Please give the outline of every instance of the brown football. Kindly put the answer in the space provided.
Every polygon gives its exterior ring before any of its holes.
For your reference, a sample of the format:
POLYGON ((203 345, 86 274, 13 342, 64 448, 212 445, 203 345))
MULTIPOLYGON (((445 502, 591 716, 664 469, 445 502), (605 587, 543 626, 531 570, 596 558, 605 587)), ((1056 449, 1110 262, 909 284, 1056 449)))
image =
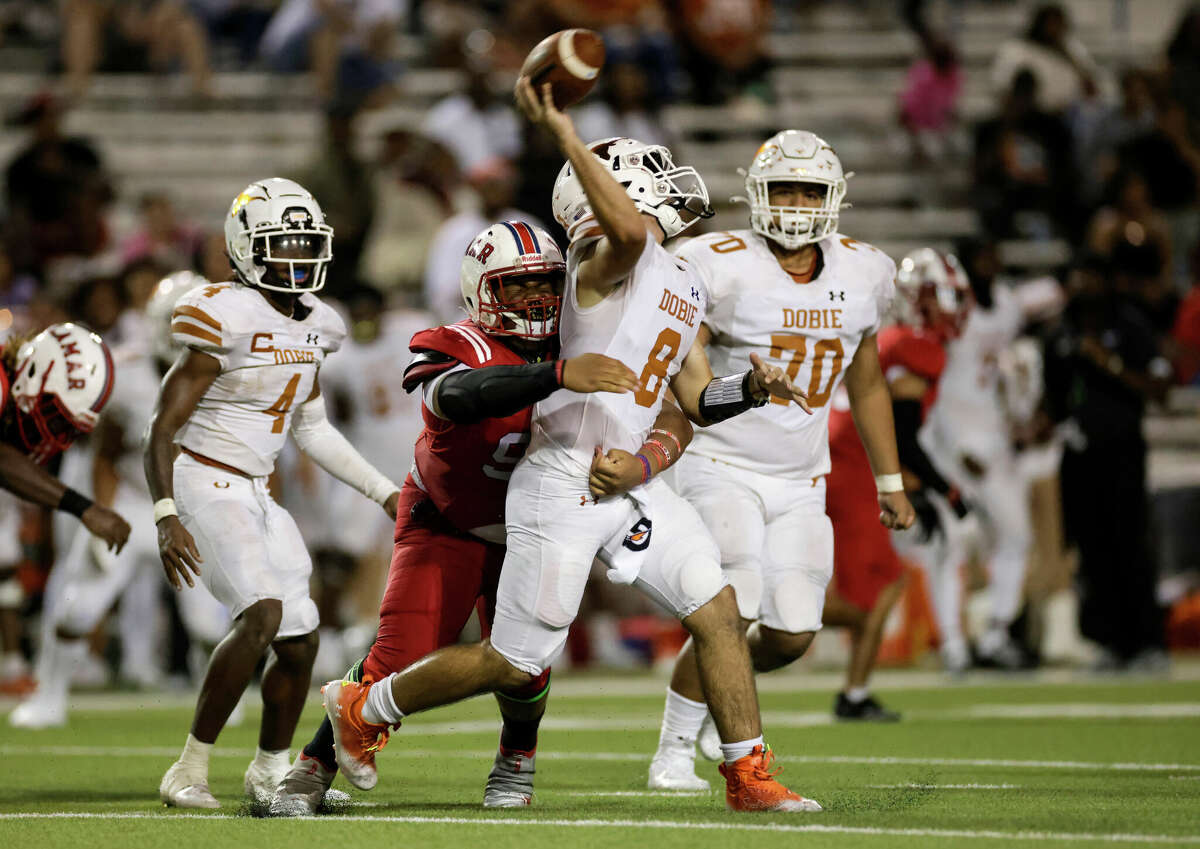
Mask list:
POLYGON ((550 83, 555 105, 561 109, 578 102, 592 89, 604 64, 605 50, 602 38, 595 32, 588 29, 577 28, 559 31, 542 40, 528 55, 520 72, 529 77, 536 91, 540 92, 543 84, 550 83))

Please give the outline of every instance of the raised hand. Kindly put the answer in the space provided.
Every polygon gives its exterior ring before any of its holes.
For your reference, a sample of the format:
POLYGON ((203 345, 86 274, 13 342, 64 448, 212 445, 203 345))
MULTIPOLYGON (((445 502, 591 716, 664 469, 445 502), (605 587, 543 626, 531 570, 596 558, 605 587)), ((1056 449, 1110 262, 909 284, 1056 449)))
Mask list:
POLYGON ((811 415, 812 411, 808 404, 807 394, 792 383, 783 370, 777 366, 764 363, 758 353, 750 353, 750 359, 753 369, 750 382, 751 392, 760 398, 763 392, 779 398, 797 403, 805 412, 811 415))
POLYGON ((517 104, 522 113, 534 124, 545 126, 556 138, 561 139, 575 133, 575 129, 570 118, 555 106, 549 82, 542 85, 540 92, 536 91, 527 76, 523 76, 518 79, 514 91, 517 104))

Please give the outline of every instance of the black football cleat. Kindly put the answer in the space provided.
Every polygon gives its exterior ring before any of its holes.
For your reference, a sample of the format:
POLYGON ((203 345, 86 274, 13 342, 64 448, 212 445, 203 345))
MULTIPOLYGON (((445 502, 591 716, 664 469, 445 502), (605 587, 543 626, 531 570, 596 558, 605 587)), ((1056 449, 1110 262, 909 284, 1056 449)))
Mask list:
POLYGON ((839 693, 835 701, 834 710, 835 717, 840 721, 897 722, 901 719, 901 713, 883 708, 871 695, 859 702, 853 702, 843 693, 839 693))

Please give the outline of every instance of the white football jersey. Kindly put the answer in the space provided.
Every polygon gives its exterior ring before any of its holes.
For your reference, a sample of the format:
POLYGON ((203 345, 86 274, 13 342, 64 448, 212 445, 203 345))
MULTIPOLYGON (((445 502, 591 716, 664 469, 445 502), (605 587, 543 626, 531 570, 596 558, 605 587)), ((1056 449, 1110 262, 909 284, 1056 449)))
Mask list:
POLYGON ((947 363, 939 382, 938 396, 928 415, 924 438, 930 440, 935 454, 969 454, 982 462, 1008 453, 1010 441, 1008 423, 1001 394, 1001 360, 1019 333, 1024 320, 1020 302, 1010 287, 997 283, 992 290, 993 302, 991 308, 974 305, 961 334, 947 346, 947 363))
POLYGON ((172 315, 172 339, 220 360, 221 372, 200 401, 188 422, 179 430, 175 441, 189 450, 231 466, 255 477, 269 474, 286 439, 295 407, 309 398, 325 355, 339 349, 347 330, 339 314, 310 293, 300 296, 300 303, 309 309, 302 321, 286 317, 273 308, 257 290, 235 283, 224 283, 198 287, 180 298, 172 315))
POLYGON ((595 447, 637 452, 661 410, 662 395, 695 341, 708 299, 703 281, 692 268, 669 253, 647 234, 646 246, 629 277, 597 305, 582 308, 576 298, 576 277, 580 254, 587 241, 577 240, 568 251, 566 280, 559 331, 561 359, 567 359, 585 353, 601 353, 620 360, 641 378, 636 392, 580 394, 561 389, 537 404, 533 421, 530 460, 574 475, 589 469, 595 447))
POLYGON ((149 498, 149 491, 143 466, 142 439, 152 416, 161 380, 154 359, 147 352, 141 339, 132 344, 114 349, 113 356, 117 375, 109 401, 102 414, 103 420, 118 425, 123 436, 115 462, 116 471, 123 484, 130 487, 139 494, 149 498))
POLYGON ((829 472, 828 425, 830 401, 863 338, 878 331, 894 295, 895 264, 886 254, 863 242, 836 232, 817 243, 823 263, 814 279, 800 284, 782 268, 763 237, 749 230, 705 234, 683 244, 676 253, 706 279, 711 301, 705 321, 714 335, 707 352, 715 375, 735 374, 751 369, 750 354, 756 351, 763 361, 783 368, 793 382, 806 392, 814 414, 806 414, 798 405, 773 398, 771 403, 709 427, 698 428, 688 451, 764 474, 807 480, 829 472))
POLYGON ((414 445, 423 428, 420 393, 407 394, 402 387, 403 368, 412 357, 408 344, 414 334, 437 323, 429 313, 415 310, 386 312, 381 318, 382 326, 378 337, 365 345, 348 337, 339 353, 322 367, 321 380, 328 407, 333 410, 332 398, 339 397, 348 402, 347 418, 339 424, 348 439, 375 468, 393 481, 403 481, 412 463, 414 445))

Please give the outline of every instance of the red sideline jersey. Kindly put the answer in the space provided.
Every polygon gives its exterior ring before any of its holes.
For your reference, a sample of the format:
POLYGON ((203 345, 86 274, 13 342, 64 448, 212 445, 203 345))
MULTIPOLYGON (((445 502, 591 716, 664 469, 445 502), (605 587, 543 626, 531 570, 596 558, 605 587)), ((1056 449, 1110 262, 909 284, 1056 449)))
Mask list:
MULTIPOLYGON (((829 437, 831 469, 827 482, 827 512, 833 524, 835 539, 835 588, 841 597, 863 610, 870 610, 882 589, 902 576, 904 567, 892 548, 888 530, 879 523, 879 509, 874 478, 867 455, 856 429, 849 409, 836 407, 831 411, 829 437)), ((927 411, 935 399, 937 382, 945 366, 946 356, 941 340, 933 334, 912 327, 897 325, 880 330, 877 339, 881 369, 889 383, 907 373, 923 378, 930 384, 922 400, 923 410, 927 411)))
MULTIPOLYGON (((530 437, 532 407, 503 418, 488 418, 473 424, 457 424, 437 417, 423 404, 424 429, 415 444, 413 482, 428 495, 440 514, 462 532, 487 528, 503 537, 505 496, 511 472, 526 451, 530 437)), ((452 358, 450 362, 414 363, 404 372, 403 385, 409 392, 436 375, 455 368, 527 364, 527 360, 481 330, 472 322, 467 320, 458 323, 415 333, 408 347, 415 353, 429 350, 452 358)))

